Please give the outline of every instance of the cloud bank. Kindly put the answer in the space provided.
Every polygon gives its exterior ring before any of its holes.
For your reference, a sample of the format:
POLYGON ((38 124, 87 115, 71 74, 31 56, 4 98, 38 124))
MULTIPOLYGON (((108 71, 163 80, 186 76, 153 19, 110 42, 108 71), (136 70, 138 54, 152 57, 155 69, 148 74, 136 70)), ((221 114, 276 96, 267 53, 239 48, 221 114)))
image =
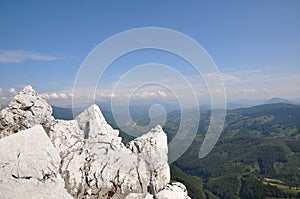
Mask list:
POLYGON ((17 50, 8 50, 0 49, 0 63, 5 63, 3 64, 12 63, 19 63, 31 60, 40 61, 51 61, 60 60, 61 58, 44 54, 36 52, 31 51, 17 50))
MULTIPOLYGON (((239 100, 258 100, 263 101, 275 97, 280 97, 298 101, 300 100, 300 75, 296 72, 292 74, 281 74, 269 73, 264 70, 254 70, 245 71, 239 70, 232 71, 221 73, 221 76, 224 82, 227 99, 227 102, 239 100)), ((86 93, 86 89, 82 88, 82 99, 79 101, 84 104, 92 99, 94 99, 99 102, 108 102, 113 99, 121 103, 128 103, 128 100, 132 100, 136 102, 147 102, 151 101, 158 102, 158 101, 171 102, 176 101, 178 95, 183 96, 183 99, 189 100, 192 96, 186 91, 185 86, 165 76, 166 85, 171 85, 173 90, 168 89, 155 85, 147 85, 140 88, 133 86, 137 84, 142 85, 144 79, 132 79, 123 83, 121 88, 115 92, 114 89, 115 84, 111 84, 107 87, 103 87, 99 86, 95 93, 86 93)), ((217 98, 219 94, 221 97, 224 91, 216 86, 212 85, 209 92, 203 80, 200 76, 190 76, 185 78, 188 78, 193 87, 200 104, 205 104, 210 102, 210 94, 214 94, 217 98)), ((73 90, 69 88, 64 90, 60 90, 44 93, 40 92, 43 98, 47 100, 50 103, 59 106, 69 106, 72 104, 73 90)), ((2 88, 0 90, 0 104, 4 101, 8 101, 15 93, 21 89, 9 88, 2 88)), ((213 80, 218 77, 219 74, 212 74, 206 74, 206 78, 213 80)))

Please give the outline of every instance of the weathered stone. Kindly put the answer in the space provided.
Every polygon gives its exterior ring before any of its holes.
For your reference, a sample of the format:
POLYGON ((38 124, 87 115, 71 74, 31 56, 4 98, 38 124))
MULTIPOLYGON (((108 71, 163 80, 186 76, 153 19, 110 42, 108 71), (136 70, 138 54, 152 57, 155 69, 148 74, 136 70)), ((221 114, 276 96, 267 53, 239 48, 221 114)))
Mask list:
POLYGON ((148 190, 151 194, 155 194, 163 188, 170 180, 170 172, 168 162, 168 158, 167 153, 168 155, 167 137, 160 126, 158 125, 147 133, 140 137, 135 139, 127 144, 127 148, 129 148, 133 153, 137 154, 139 158, 145 161, 147 166, 146 170, 148 175, 148 179, 146 180, 150 182, 148 190))
POLYGON ((190 197, 189 197, 185 186, 181 183, 177 182, 172 182, 174 183, 167 184, 164 188, 164 189, 160 191, 160 192, 155 195, 155 199, 190 199, 190 197))
POLYGON ((186 187, 181 183, 177 182, 173 182, 171 183, 166 185, 160 192, 155 195, 154 195, 147 193, 142 194, 138 193, 129 193, 125 199, 190 199, 190 198, 187 194, 187 192, 186 187))
POLYGON ((66 190, 64 186, 64 182, 59 173, 60 157, 44 130, 42 126, 39 125, 32 128, 28 129, 7 137, 0 140, 0 188, 1 198, 73 198, 66 190))
POLYGON ((79 115, 73 120, 67 121, 54 119, 51 115, 51 107, 28 85, 17 95, 7 107, 0 111, 0 137, 9 136, 0 140, 1 157, 0 180, 0 191, 11 192, 18 188, 17 192, 7 194, 5 198, 17 198, 24 196, 28 198, 69 198, 71 194, 73 198, 111 198, 116 199, 147 198, 173 198, 166 195, 174 196, 174 190, 177 198, 188 198, 185 187, 177 184, 167 184, 170 179, 170 174, 168 162, 168 155, 167 137, 160 126, 155 127, 148 133, 130 142, 125 146, 119 136, 119 132, 111 127, 105 120, 98 106, 93 105, 79 115), (19 195, 27 189, 32 190, 24 195, 19 195), (15 134, 19 131, 28 128, 32 128, 15 134), (43 125, 34 127, 36 125, 43 125))
POLYGON ((0 138, 4 137, 17 132, 23 130, 33 127, 34 125, 41 124, 46 129, 50 128, 51 124, 54 119, 51 115, 52 113, 52 109, 50 105, 43 99, 37 94, 31 86, 26 86, 19 94, 15 96, 7 107, 0 111, 0 138))
POLYGON ((125 199, 154 199, 154 196, 152 194, 146 193, 141 194, 137 193, 131 193, 127 195, 125 199))
POLYGON ((75 119, 78 123, 81 129, 83 130, 84 134, 84 138, 89 140, 90 141, 99 141, 98 138, 102 138, 101 136, 99 137, 99 135, 106 135, 114 137, 117 137, 119 133, 118 131, 113 129, 106 121, 98 106, 96 105, 92 105, 87 109, 77 116, 75 119))

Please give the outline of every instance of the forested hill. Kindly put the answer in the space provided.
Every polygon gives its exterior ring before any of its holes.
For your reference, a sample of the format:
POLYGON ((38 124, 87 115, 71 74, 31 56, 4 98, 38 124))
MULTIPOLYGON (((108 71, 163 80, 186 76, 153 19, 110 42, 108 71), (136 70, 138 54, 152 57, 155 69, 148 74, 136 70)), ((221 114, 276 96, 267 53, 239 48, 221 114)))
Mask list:
POLYGON ((238 109, 227 112, 226 121, 225 136, 234 137, 241 137, 245 136, 256 137, 270 137, 295 138, 299 139, 300 119, 300 106, 289 104, 280 103, 276 104, 269 104, 256 106, 249 108, 238 109))
MULTIPOLYGON (((221 137, 217 144, 208 156, 202 159, 197 157, 208 123, 210 114, 207 112, 202 115, 198 134, 192 145, 188 150, 174 165, 189 175, 200 177, 202 180, 202 191, 205 192, 205 197, 203 197, 203 193, 193 198, 211 198, 217 197, 222 198, 300 198, 300 106, 280 103, 278 104, 269 104, 246 108, 227 111, 225 127, 221 137)), ((165 127, 168 133, 168 129, 173 129, 171 119, 165 127)), ((181 177, 173 176, 177 179, 181 177)), ((171 118, 175 119, 174 114, 171 118)))

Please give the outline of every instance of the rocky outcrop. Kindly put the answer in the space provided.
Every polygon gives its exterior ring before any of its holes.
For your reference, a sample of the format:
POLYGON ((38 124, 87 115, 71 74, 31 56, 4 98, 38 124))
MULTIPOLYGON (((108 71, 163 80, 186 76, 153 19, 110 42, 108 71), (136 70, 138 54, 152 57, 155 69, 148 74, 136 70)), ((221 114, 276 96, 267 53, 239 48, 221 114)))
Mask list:
POLYGON ((54 119, 51 115, 52 111, 50 106, 28 85, 17 95, 7 107, 0 112, 0 163, 0 193, 6 192, 5 198, 25 198, 21 194, 26 189, 30 190, 26 198, 110 198, 121 199, 128 198, 174 198, 171 193, 175 194, 179 198, 188 198, 185 187, 180 185, 168 184, 170 180, 170 174, 167 155, 168 151, 167 138, 161 127, 157 126, 148 133, 124 145, 118 131, 113 129, 105 120, 98 106, 93 105, 79 115, 73 120, 67 121, 54 119))
POLYGON ((168 198, 177 199, 190 199, 190 197, 188 195, 186 187, 181 183, 177 182, 173 182, 171 183, 166 185, 163 190, 158 193, 155 197, 157 199, 170 199, 168 198))
POLYGON ((0 112, 0 138, 4 137, 17 132, 23 130, 30 128, 37 124, 40 124, 44 126, 44 128, 49 128, 49 127, 54 119, 51 115, 52 113, 52 109, 50 105, 43 99, 37 94, 31 86, 26 86, 20 93, 13 98, 9 105, 0 112))
POLYGON ((177 182, 173 182, 168 184, 163 188, 163 189, 155 195, 154 195, 147 193, 140 194, 138 193, 131 193, 127 195, 125 199, 190 199, 190 197, 188 195, 186 188, 182 183, 177 182))
POLYGON ((32 128, 25 130, 4 138, 0 140, 0 188, 1 198, 72 198, 70 194, 65 189, 64 182, 59 173, 59 167, 61 159, 58 153, 51 143, 42 126, 39 125, 32 128))
POLYGON ((128 143, 127 146, 133 153, 137 154, 139 159, 144 160, 147 166, 147 171, 152 171, 148 173, 150 184, 148 188, 149 193, 154 194, 158 192, 169 182, 170 178, 170 174, 169 165, 167 164, 168 160, 168 155, 167 137, 160 126, 158 125, 149 132, 138 138, 128 143))
POLYGON ((84 135, 82 135, 84 138, 91 142, 100 142, 104 141, 102 139, 106 137, 109 138, 117 138, 119 133, 118 130, 114 130, 106 121, 98 106, 96 105, 92 105, 87 109, 77 116, 75 120, 77 121, 80 127, 84 132, 84 135))

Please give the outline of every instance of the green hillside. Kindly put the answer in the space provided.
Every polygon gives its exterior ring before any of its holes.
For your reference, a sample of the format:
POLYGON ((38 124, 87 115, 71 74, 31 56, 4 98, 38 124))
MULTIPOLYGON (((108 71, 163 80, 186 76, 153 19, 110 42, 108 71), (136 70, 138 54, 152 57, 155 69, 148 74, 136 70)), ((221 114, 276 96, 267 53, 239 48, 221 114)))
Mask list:
MULTIPOLYGON (((192 145, 181 158, 173 164, 178 167, 187 174, 200 177, 202 180, 202 190, 206 193, 206 197, 210 197, 207 191, 220 198, 300 198, 300 141, 299 137, 300 133, 300 106, 287 104, 270 104, 228 111, 224 131, 219 141, 209 155, 202 159, 197 157, 208 123, 210 113, 202 114, 198 134, 192 145)), ((166 132, 173 129, 178 123, 175 118, 176 123, 171 120, 169 120, 164 128, 166 132)), ((177 116, 172 115, 173 119, 177 116)))

